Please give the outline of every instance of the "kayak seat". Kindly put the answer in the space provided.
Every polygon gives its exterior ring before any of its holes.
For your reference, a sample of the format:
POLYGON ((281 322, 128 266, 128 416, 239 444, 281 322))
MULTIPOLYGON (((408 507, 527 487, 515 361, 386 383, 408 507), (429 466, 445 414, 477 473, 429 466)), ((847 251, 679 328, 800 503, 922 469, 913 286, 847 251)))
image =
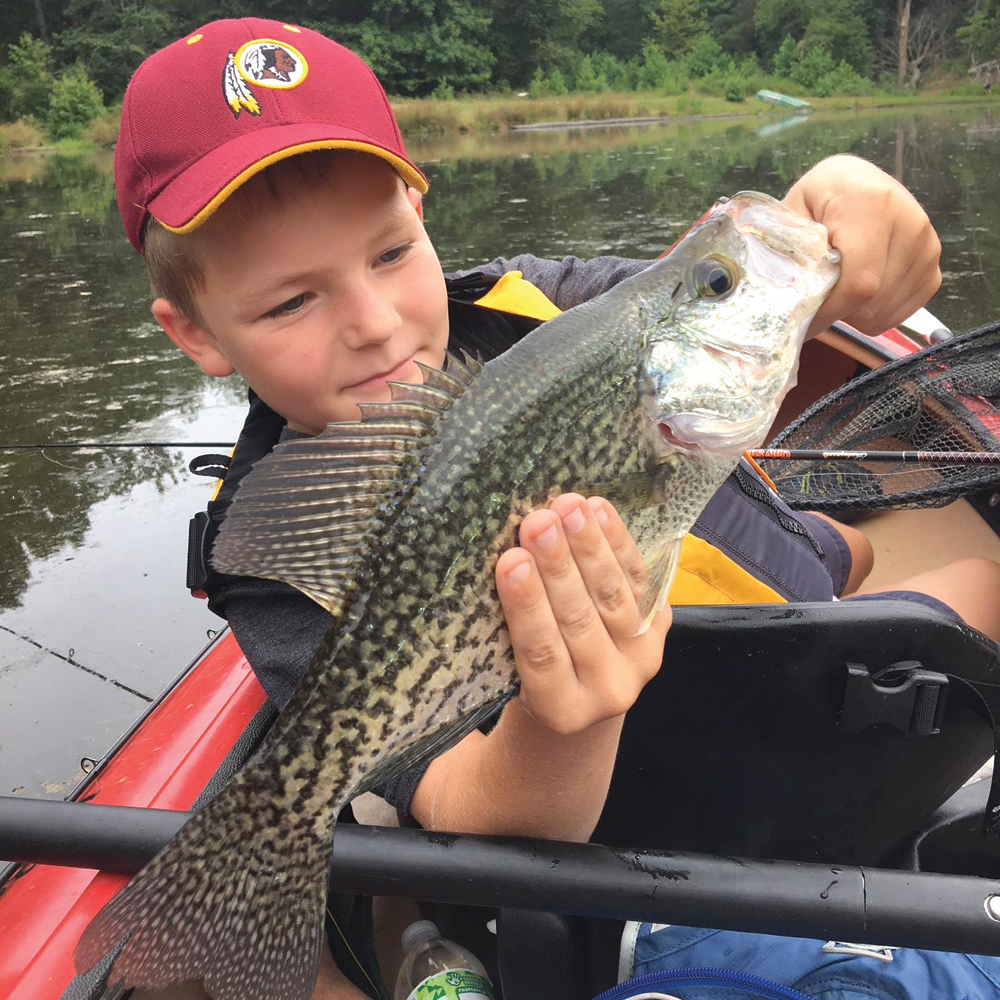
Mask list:
POLYGON ((982 818, 987 804, 991 783, 990 779, 981 779, 963 787, 938 809, 891 860, 891 866, 905 870, 973 876, 1000 880, 1000 850, 995 839, 982 837, 982 818))
POLYGON ((982 701, 968 683, 987 693, 1000 681, 1000 646, 949 616, 905 600, 676 608, 662 667, 627 716, 607 802, 593 839, 600 843, 784 860, 867 865, 884 864, 994 752, 993 734, 982 701))

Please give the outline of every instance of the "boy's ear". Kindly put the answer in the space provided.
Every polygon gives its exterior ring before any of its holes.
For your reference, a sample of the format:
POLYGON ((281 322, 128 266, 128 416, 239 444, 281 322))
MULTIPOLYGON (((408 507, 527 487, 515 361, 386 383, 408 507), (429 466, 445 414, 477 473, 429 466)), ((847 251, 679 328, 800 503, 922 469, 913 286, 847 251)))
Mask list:
POLYGON ((422 196, 420 192, 412 186, 408 186, 406 191, 407 197, 417 214, 421 222, 423 222, 422 203, 422 196))
POLYGON ((167 299, 158 297, 152 304, 153 316, 172 342, 193 360, 208 376, 223 377, 233 374, 235 370, 223 353, 214 336, 189 318, 167 299))

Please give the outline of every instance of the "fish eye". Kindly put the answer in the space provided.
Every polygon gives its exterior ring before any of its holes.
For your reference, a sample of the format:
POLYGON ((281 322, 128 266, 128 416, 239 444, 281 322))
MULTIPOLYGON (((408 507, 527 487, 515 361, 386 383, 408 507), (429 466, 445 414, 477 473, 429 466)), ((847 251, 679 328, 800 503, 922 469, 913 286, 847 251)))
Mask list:
POLYGON ((729 261, 719 257, 711 256, 697 261, 693 267, 692 274, 693 281, 696 292, 699 297, 719 297, 731 291, 737 285, 737 278, 734 266, 729 261))

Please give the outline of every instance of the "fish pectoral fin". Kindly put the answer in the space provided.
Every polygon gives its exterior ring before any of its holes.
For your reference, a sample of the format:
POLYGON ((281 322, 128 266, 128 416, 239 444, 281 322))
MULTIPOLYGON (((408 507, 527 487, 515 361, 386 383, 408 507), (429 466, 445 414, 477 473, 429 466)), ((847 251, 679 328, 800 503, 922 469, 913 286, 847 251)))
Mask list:
POLYGON ((639 602, 640 625, 635 635, 641 635, 648 629, 653 619, 666 605, 669 592, 677 572, 684 534, 668 539, 657 546, 647 563, 647 579, 646 588, 639 602))
POLYGON ((329 424, 319 435, 283 441, 253 467, 240 484, 214 544, 211 560, 215 570, 230 575, 260 577, 286 582, 337 616, 365 558, 372 528, 385 505, 408 488, 417 473, 420 458, 441 417, 476 379, 482 366, 468 355, 461 359, 449 354, 443 371, 417 363, 425 379, 419 384, 389 382, 391 400, 359 404, 362 420, 329 424))
POLYGON ((405 771, 420 767, 456 744, 467 735, 502 709, 519 692, 519 684, 515 683, 510 689, 482 704, 463 717, 444 724, 420 737, 412 743, 389 755, 368 772, 363 783, 354 794, 356 796, 390 780, 405 771))
POLYGON ((623 516, 661 504, 662 499, 658 492, 659 484, 657 477, 651 476, 643 470, 624 477, 613 482, 595 483, 585 491, 588 495, 603 497, 613 504, 618 512, 623 516))

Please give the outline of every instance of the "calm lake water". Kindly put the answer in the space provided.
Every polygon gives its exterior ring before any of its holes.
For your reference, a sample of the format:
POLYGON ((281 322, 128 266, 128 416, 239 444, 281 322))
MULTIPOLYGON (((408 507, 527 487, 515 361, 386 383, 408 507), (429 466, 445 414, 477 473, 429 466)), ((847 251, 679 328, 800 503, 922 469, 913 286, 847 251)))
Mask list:
MULTIPOLYGON (((1000 112, 969 106, 931 111, 782 119, 768 116, 643 127, 519 133, 484 139, 464 137, 408 145, 433 184, 424 211, 445 270, 483 262, 499 254, 656 256, 719 196, 750 187, 779 195, 809 166, 829 153, 852 152, 867 157, 902 180, 921 200, 943 239, 945 285, 930 307, 951 329, 962 330, 1000 316, 1000 204, 995 187, 1000 150, 1000 112)), ((184 590, 187 521, 208 499, 212 483, 188 474, 186 463, 203 449, 0 452, 0 792, 63 796, 80 777, 79 759, 101 755, 222 623, 184 590)), ((80 441, 233 441, 242 423, 244 389, 238 382, 210 380, 173 348, 150 319, 144 267, 124 238, 115 209, 110 154, 96 157, 21 157, 0 163, 0 443, 80 441)))

